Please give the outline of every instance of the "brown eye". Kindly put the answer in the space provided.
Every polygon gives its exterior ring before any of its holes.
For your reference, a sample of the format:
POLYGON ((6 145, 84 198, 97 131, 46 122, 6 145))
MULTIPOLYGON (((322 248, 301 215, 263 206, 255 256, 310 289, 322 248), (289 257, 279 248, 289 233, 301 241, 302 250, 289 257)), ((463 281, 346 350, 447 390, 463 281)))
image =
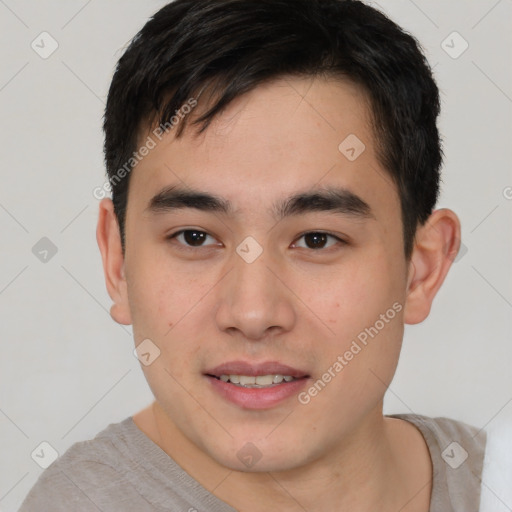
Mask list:
POLYGON ((216 240, 205 232, 198 230, 182 230, 168 237, 170 239, 175 239, 182 245, 189 247, 199 247, 211 245, 215 244, 207 244, 203 243, 210 237, 212 240, 216 240))
POLYGON ((341 239, 333 235, 327 233, 321 232, 309 232, 301 236, 298 240, 304 239, 304 246, 297 243, 294 245, 304 248, 314 250, 324 249, 336 244, 337 242, 344 243, 341 239), (331 238, 332 242, 329 242, 331 238))
POLYGON ((304 236, 305 243, 309 248, 314 249, 323 248, 327 242, 328 235, 321 233, 309 233, 304 236))
POLYGON ((203 232, 197 231, 192 231, 188 230, 183 232, 183 237, 186 243, 193 246, 201 246, 206 238, 207 234, 203 232))

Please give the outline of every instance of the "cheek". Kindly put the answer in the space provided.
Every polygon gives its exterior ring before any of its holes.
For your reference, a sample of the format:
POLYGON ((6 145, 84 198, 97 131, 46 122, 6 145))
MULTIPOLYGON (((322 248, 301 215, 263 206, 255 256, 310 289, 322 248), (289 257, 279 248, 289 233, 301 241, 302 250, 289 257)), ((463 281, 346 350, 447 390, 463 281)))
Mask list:
POLYGON ((327 431, 337 432, 347 422, 357 422, 377 406, 382 400, 395 372, 399 357, 403 332, 403 310, 398 302, 385 308, 377 315, 359 309, 354 313, 360 315, 356 318, 351 317, 349 312, 342 313, 345 325, 340 320, 336 338, 324 340, 324 352, 319 369, 319 373, 301 398, 301 403, 309 402, 307 420, 312 428, 323 424, 327 431), (330 415, 325 415, 326 410, 332 411, 330 415), (384 314, 384 320, 379 315, 384 314))
POLYGON ((130 261, 128 285, 128 295, 134 321, 134 329, 136 324, 149 327, 161 335, 165 333, 178 322, 179 318, 183 317, 200 295, 201 284, 198 276, 179 268, 171 267, 163 249, 148 244, 149 250, 141 251, 130 261))
POLYGON ((165 279, 159 273, 155 272, 148 268, 137 268, 132 274, 134 277, 128 280, 128 296, 133 322, 133 327, 136 341, 139 334, 147 338, 149 334, 154 337, 160 338, 164 336, 166 332, 165 325, 168 319, 170 308, 172 301, 172 292, 175 288, 171 283, 167 284, 165 279))
POLYGON ((153 251, 151 257, 145 258, 142 253, 138 255, 137 261, 133 261, 128 282, 128 295, 133 323, 134 338, 137 344, 148 338, 157 345, 161 353, 159 363, 176 372, 180 373, 186 361, 190 362, 198 359, 195 355, 201 346, 201 339, 205 336, 206 311, 209 303, 206 296, 213 285, 203 272, 186 270, 170 266, 166 258, 158 258, 153 251))
MULTIPOLYGON (((386 259, 372 256, 371 261, 352 261, 333 270, 330 274, 314 275, 308 279, 307 285, 297 286, 297 295, 307 298, 303 301, 324 327, 323 331, 328 339, 332 339, 334 344, 349 340, 355 337, 366 328, 372 326, 396 303, 403 304, 404 298, 404 288, 403 279, 396 270, 383 263, 386 259)), ((393 323, 398 325, 402 322, 397 318, 396 308, 389 313, 393 316, 393 323)))
MULTIPOLYGON (((335 374, 328 391, 319 398, 318 405, 325 401, 324 406, 329 408, 329 401, 334 400, 345 410, 350 410, 353 404, 358 404, 362 407, 369 406, 381 399, 396 370, 403 336, 403 314, 404 286, 400 268, 393 268, 392 259, 373 250, 367 261, 363 258, 349 263, 343 270, 337 269, 336 274, 322 280, 322 286, 311 286, 308 297, 311 310, 316 311, 326 327, 321 331, 326 333, 322 341, 324 347, 320 371, 335 374)), ((331 377, 323 373, 326 380, 331 377)))

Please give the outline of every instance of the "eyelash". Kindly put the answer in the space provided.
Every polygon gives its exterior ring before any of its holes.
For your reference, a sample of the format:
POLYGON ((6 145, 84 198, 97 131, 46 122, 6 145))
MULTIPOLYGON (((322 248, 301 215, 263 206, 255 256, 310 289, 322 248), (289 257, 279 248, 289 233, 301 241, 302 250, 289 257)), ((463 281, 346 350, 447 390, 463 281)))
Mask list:
MULTIPOLYGON (((299 240, 307 235, 315 234, 322 235, 332 238, 339 244, 344 245, 348 245, 347 241, 331 233, 326 232, 322 231, 308 231, 301 234, 296 240, 299 240)), ((167 240, 177 239, 177 237, 187 232, 191 232, 204 234, 213 238, 213 237, 206 232, 201 230, 193 229, 184 229, 176 232, 166 237, 167 240)), ((178 245, 180 246, 180 249, 185 250, 194 251, 194 250, 207 248, 216 245, 214 244, 195 246, 187 245, 180 242, 178 245)), ((326 251, 337 244, 333 244, 324 248, 314 249, 306 247, 299 247, 314 252, 319 252, 326 251)))

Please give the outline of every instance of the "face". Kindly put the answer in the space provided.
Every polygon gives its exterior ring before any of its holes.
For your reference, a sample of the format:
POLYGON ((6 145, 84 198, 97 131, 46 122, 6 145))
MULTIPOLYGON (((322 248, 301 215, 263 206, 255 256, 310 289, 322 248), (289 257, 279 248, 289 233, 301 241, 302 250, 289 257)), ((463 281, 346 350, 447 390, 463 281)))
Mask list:
POLYGON ((170 131, 132 171, 127 209, 125 263, 127 306, 137 345, 149 338, 151 353, 160 355, 143 370, 158 403, 184 437, 217 462, 230 468, 248 470, 247 456, 258 459, 252 471, 275 471, 291 469, 336 452, 356 430, 381 415, 383 394, 395 371, 403 333, 403 310, 407 285, 407 265, 404 257, 400 205, 395 185, 378 161, 366 98, 356 86, 335 79, 287 79, 269 83, 234 101, 200 137, 189 126, 179 140, 170 131))

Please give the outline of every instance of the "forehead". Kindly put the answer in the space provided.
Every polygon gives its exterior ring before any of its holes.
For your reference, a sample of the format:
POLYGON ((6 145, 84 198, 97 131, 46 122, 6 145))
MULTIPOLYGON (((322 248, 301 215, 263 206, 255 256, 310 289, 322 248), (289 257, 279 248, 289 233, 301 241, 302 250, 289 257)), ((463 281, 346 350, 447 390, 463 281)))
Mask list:
POLYGON ((200 189, 226 198, 241 211, 254 207, 259 209, 262 203, 290 193, 324 185, 341 186, 363 195, 368 202, 380 207, 395 209, 399 207, 398 195, 391 178, 378 161, 368 100, 365 94, 358 86, 346 81, 330 78, 282 78, 260 86, 230 103, 226 109, 214 118, 206 131, 198 136, 190 121, 202 113, 205 106, 200 104, 190 114, 189 124, 180 138, 175 138, 175 128, 157 138, 151 130, 141 138, 141 145, 149 135, 155 143, 155 147, 136 166, 130 179, 130 201, 138 202, 140 207, 162 188, 174 184, 200 189))

